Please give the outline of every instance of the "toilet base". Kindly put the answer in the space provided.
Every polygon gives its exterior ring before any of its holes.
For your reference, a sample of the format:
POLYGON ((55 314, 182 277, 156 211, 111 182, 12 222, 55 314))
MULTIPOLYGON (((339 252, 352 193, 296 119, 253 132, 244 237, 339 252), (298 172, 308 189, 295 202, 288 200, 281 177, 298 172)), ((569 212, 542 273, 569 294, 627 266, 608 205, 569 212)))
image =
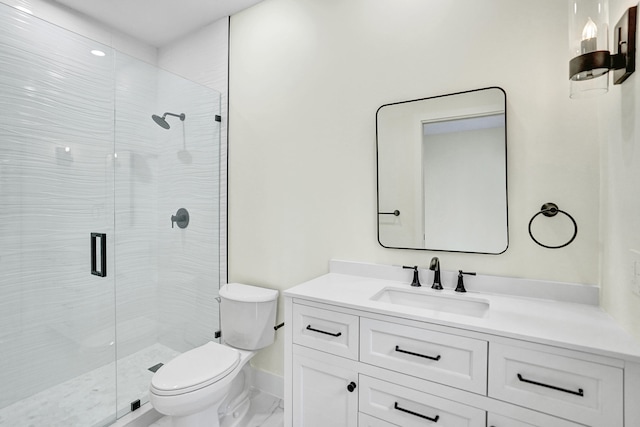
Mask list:
MULTIPOLYGON (((240 390, 239 394, 233 397, 230 404, 226 404, 226 399, 221 406, 209 408, 196 414, 185 416, 165 416, 161 423, 150 426, 153 427, 236 427, 241 423, 251 407, 251 391, 250 387, 246 387, 240 390)), ((240 376, 243 376, 241 371, 240 376)))
POLYGON ((250 393, 250 389, 245 389, 239 399, 234 399, 233 407, 228 407, 226 413, 220 413, 222 408, 219 409, 219 421, 220 427, 237 427, 245 417, 251 408, 250 393))
POLYGON ((220 427, 218 415, 218 406, 213 406, 195 414, 183 416, 169 416, 170 423, 168 424, 172 427, 220 427))

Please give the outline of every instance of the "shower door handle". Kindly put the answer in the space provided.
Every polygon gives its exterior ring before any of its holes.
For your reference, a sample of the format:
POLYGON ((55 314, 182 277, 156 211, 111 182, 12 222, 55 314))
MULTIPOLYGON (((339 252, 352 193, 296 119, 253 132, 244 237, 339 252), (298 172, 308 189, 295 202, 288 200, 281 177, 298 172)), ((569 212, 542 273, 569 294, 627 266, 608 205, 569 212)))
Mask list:
POLYGON ((102 277, 106 277, 107 273, 107 267, 106 263, 107 259, 106 233, 91 233, 91 274, 102 277), (97 269, 98 248, 97 245, 98 244, 97 240, 100 239, 100 251, 99 255, 100 259, 100 270, 97 269))

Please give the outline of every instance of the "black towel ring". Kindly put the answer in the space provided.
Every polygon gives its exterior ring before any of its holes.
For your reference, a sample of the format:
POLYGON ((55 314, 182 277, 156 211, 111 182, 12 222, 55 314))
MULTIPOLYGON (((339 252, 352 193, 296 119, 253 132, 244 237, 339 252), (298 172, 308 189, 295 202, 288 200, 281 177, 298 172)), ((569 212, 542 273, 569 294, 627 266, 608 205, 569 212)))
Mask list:
POLYGON ((560 210, 556 204, 551 202, 549 202, 544 204, 541 208, 541 210, 532 217, 529 223, 528 230, 530 236, 534 242, 543 247, 551 249, 557 249, 562 248, 568 245, 573 242, 577 235, 578 229, 577 223, 571 215, 564 211, 560 210), (568 242, 561 245, 555 246, 549 246, 541 243, 537 240, 534 237, 531 230, 531 226, 534 220, 538 215, 542 214, 547 217, 552 217, 558 214, 556 213, 561 213, 567 216, 572 222, 574 226, 574 231, 573 235, 568 242))

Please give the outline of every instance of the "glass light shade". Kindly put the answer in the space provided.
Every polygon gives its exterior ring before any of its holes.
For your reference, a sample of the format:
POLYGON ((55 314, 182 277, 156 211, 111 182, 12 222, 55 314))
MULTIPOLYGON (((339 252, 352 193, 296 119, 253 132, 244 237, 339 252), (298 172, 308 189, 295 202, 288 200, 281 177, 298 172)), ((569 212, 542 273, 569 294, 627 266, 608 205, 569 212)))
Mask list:
MULTIPOLYGON (((608 35, 609 31, 608 0, 569 0, 569 58, 571 59, 594 52, 609 50, 608 35)), ((583 71, 570 78, 570 98, 582 98, 607 93, 609 84, 608 71, 608 64, 583 71)))

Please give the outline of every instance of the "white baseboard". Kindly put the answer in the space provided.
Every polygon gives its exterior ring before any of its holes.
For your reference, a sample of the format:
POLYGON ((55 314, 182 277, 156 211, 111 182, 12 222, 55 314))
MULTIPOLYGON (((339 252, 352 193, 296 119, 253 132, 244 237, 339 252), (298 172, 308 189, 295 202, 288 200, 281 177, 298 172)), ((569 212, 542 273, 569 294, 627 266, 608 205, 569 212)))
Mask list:
POLYGON ((257 369, 252 366, 253 376, 252 386, 266 393, 279 398, 279 399, 283 399, 284 393, 284 377, 265 371, 257 369))

